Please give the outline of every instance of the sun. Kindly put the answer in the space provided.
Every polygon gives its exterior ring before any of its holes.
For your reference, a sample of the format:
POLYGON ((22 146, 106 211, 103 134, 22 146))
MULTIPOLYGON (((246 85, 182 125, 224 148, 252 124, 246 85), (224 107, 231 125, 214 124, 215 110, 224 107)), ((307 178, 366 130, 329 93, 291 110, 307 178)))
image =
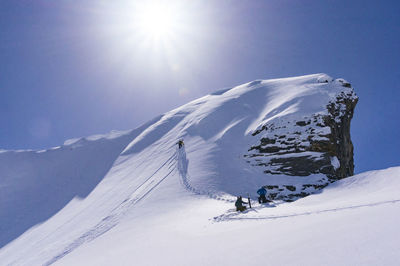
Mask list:
MULTIPOLYGON (((154 71, 170 71, 177 78, 188 70, 184 66, 190 62, 195 61, 199 51, 209 47, 198 45, 204 40, 208 40, 208 28, 202 19, 205 11, 202 11, 202 6, 194 1, 184 0, 121 0, 119 1, 100 1, 104 7, 93 13, 99 14, 98 21, 102 29, 99 36, 107 36, 106 40, 109 44, 110 54, 109 60, 116 62, 127 71, 137 67, 140 61, 142 67, 154 71)), ((179 87, 186 88, 185 84, 179 84, 179 87)), ((186 90, 182 89, 183 96, 186 90)))
POLYGON ((170 6, 166 5, 162 3, 153 2, 142 6, 137 10, 137 19, 136 21, 138 29, 145 35, 154 39, 164 39, 169 37, 176 32, 178 25, 178 21, 179 13, 170 6))

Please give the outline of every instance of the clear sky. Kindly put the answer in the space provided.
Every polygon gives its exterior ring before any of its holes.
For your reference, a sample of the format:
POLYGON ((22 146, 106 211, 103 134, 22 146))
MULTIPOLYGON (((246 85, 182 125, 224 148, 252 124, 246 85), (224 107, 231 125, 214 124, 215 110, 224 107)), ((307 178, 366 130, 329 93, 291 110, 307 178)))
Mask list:
POLYGON ((41 149, 60 145, 67 139, 118 130, 132 129, 154 117, 219 88, 235 86, 252 80, 285 77, 324 72, 335 78, 342 77, 351 82, 360 98, 352 124, 352 137, 355 148, 356 172, 400 165, 400 1, 338 0, 248 0, 216 0, 164 1, 155 6, 143 1, 86 1, 0 0, 0 149, 41 149), (170 16, 161 21, 155 17, 170 16))

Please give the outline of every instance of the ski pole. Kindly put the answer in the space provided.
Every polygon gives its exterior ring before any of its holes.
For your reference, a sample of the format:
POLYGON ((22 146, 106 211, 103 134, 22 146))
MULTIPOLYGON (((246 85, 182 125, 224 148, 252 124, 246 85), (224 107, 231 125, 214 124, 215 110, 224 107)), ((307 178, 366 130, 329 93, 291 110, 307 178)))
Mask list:
POLYGON ((253 208, 251 206, 251 203, 249 194, 248 192, 248 196, 249 208, 253 208))

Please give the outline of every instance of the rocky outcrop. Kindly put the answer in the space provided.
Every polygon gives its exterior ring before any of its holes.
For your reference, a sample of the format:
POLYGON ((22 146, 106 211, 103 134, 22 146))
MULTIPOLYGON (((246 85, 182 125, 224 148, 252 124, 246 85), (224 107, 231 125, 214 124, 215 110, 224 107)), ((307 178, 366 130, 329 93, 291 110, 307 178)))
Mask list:
POLYGON ((337 97, 335 102, 330 103, 327 107, 329 115, 324 117, 325 124, 330 128, 331 132, 329 135, 329 148, 328 150, 331 156, 338 158, 339 163, 339 167, 329 174, 332 179, 341 179, 353 175, 354 173, 353 145, 351 140, 350 131, 350 125, 354 112, 355 107, 358 101, 358 97, 354 97, 354 94, 348 94, 342 93, 337 97))
POLYGON ((354 171, 353 148, 350 133, 350 125, 358 99, 350 84, 342 79, 321 81, 325 83, 336 83, 333 85, 343 87, 343 91, 336 93, 325 106, 325 111, 312 114, 294 120, 290 117, 273 120, 261 126, 252 133, 253 137, 258 140, 250 147, 244 156, 249 164, 262 168, 264 173, 270 175, 279 175, 303 177, 318 176, 315 182, 299 182, 298 186, 278 185, 265 186, 269 192, 269 198, 291 200, 308 195, 336 180, 353 175, 354 171))

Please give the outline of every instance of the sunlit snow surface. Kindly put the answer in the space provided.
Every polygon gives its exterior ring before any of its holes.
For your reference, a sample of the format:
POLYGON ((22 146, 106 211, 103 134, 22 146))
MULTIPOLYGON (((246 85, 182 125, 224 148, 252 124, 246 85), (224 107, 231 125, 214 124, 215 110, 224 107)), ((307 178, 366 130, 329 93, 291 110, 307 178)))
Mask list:
MULTIPOLYGON (((46 151, 0 151, 0 248, 0 265, 139 265, 397 265, 399 259, 400 233, 397 229, 400 218, 400 167, 364 173, 332 184, 318 194, 290 203, 261 206, 254 201, 252 209, 244 213, 235 213, 233 202, 236 195, 250 193, 254 200, 256 188, 269 182, 297 182, 296 177, 268 176, 243 161, 243 154, 252 143, 251 133, 268 121, 278 123, 282 119, 297 119, 314 113, 325 112, 325 107, 338 93, 350 89, 342 86, 343 81, 334 80, 323 73, 293 78, 252 82, 230 89, 222 90, 194 101, 156 118, 135 130, 66 141, 65 145, 46 151), (185 147, 179 150, 175 142, 184 137, 185 147)), ((309 176, 310 181, 321 177, 309 176)))

